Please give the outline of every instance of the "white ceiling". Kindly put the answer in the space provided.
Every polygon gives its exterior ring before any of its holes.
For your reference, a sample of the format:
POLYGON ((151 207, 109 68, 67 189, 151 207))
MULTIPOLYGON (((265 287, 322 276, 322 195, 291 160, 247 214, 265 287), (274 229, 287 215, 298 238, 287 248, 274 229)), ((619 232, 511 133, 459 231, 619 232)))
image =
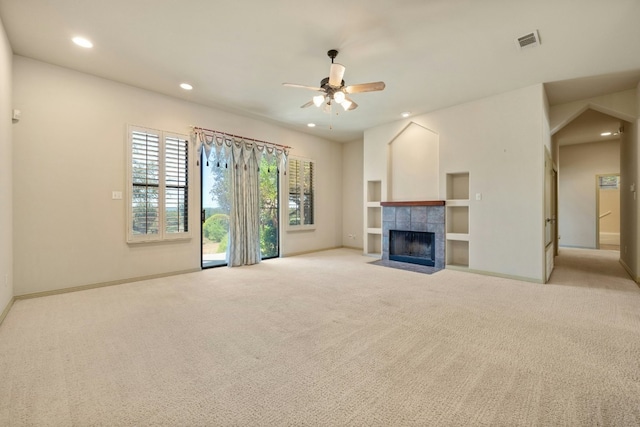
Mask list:
POLYGON ((317 3, 303 0, 235 1, 190 0, 0 0, 0 14, 14 53, 187 100, 270 121, 339 142, 360 138, 364 129, 399 119, 403 110, 418 114, 538 83, 556 82, 545 87, 553 104, 635 87, 640 79, 640 1, 636 0, 395 0, 325 0, 317 3), (314 93, 306 90, 282 87, 283 81, 315 86, 328 74, 330 61, 325 52, 333 48, 340 50, 337 61, 346 66, 346 84, 385 81, 385 91, 352 95, 360 108, 332 117, 316 108, 299 109, 314 93), (537 29, 543 44, 536 48, 518 50, 514 39, 537 29), (69 40, 79 34, 91 39, 95 48, 83 51, 69 40), (195 90, 186 93, 177 86, 182 82, 190 82, 195 90), (316 122, 316 129, 306 128, 307 122, 316 122))

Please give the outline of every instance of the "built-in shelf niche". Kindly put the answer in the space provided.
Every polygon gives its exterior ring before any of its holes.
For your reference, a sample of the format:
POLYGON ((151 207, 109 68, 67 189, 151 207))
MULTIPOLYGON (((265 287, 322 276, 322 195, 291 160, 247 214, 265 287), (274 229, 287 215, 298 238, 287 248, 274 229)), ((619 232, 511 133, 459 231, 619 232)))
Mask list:
POLYGON ((469 234, 469 206, 449 206, 447 209, 447 216, 446 225, 447 233, 464 234, 469 234))
POLYGON ((469 173, 453 173, 451 174, 447 174, 447 200, 469 200, 469 173))
POLYGON ((377 229, 382 227, 382 215, 380 206, 374 207, 369 206, 367 209, 367 229, 377 229))
POLYGON ((366 186, 365 221, 366 226, 365 241, 365 252, 367 255, 380 257, 382 253, 382 209, 380 203, 382 199, 382 180, 368 180, 366 186))
POLYGON ((382 238, 381 234, 374 234, 368 233, 367 240, 367 254, 372 255, 380 256, 382 252, 382 238))
POLYGON ((446 189, 447 198, 446 203, 446 265, 453 267, 469 267, 469 243, 470 239, 469 220, 470 216, 469 199, 470 192, 469 187, 469 173, 464 172, 462 173, 451 173, 446 175, 446 180, 447 184, 446 189))
POLYGON ((469 242, 462 240, 447 240, 447 244, 446 249, 447 260, 446 264, 449 266, 464 267, 469 267, 469 242))
POLYGON ((381 181, 377 180, 373 181, 367 181, 367 202, 380 202, 382 195, 381 193, 382 185, 381 181))

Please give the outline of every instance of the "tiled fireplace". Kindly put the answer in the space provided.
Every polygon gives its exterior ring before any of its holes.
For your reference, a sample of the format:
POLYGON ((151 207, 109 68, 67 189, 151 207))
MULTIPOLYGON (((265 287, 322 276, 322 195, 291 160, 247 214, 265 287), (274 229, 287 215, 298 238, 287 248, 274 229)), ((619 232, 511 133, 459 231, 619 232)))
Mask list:
POLYGON ((382 260, 393 260, 433 266, 434 268, 441 269, 445 267, 445 201, 414 201, 410 202, 381 202, 382 210, 382 260), (390 246, 390 234, 392 230, 403 236, 425 236, 429 238, 417 237, 406 237, 411 242, 403 243, 403 254, 394 254, 394 248, 390 246), (417 244, 431 246, 417 249, 417 244), (433 257, 431 261, 427 259, 433 257))

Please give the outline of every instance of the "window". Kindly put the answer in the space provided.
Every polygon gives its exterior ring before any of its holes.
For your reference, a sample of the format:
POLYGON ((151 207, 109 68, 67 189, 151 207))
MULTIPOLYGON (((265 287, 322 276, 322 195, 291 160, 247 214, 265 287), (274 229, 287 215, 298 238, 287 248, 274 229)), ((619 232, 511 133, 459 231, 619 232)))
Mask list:
POLYGON ((315 178, 314 167, 314 162, 301 159, 289 158, 289 221, 288 223, 290 228, 309 228, 315 224, 314 219, 314 182, 315 178))
POLYGON ((189 193, 188 188, 189 162, 188 137, 151 129, 129 126, 128 131, 127 145, 129 157, 128 168, 129 185, 128 206, 128 225, 127 242, 155 241, 189 237, 188 208, 189 193))
POLYGON ((619 188, 619 184, 620 178, 618 175, 608 175, 606 176, 598 176, 600 189, 610 189, 615 190, 619 188))

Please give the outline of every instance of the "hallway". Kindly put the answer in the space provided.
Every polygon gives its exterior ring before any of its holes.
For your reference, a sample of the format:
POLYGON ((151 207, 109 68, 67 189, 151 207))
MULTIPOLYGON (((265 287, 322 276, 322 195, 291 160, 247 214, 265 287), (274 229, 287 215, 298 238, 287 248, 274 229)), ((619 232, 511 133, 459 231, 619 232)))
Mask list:
POLYGON ((619 251, 570 248, 560 248, 558 256, 555 260, 555 268, 548 283, 550 285, 572 286, 616 290, 630 292, 640 292, 640 288, 629 276, 619 262, 620 255, 619 251))

